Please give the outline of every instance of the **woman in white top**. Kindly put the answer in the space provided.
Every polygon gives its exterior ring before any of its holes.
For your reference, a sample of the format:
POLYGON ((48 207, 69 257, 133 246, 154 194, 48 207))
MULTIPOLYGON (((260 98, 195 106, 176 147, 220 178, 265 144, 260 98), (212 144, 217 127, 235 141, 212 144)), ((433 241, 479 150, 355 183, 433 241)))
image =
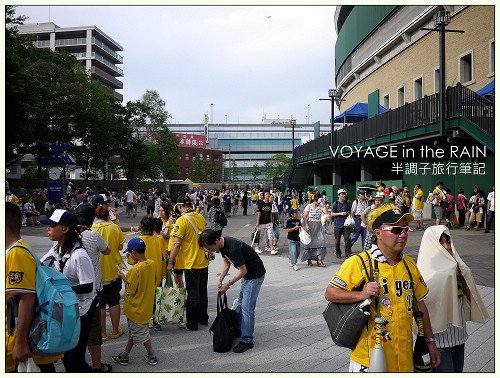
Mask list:
POLYGON ((311 242, 307 245, 304 246, 304 252, 302 257, 302 261, 307 261, 309 266, 312 266, 312 259, 317 260, 317 266, 326 267, 324 260, 326 253, 326 248, 324 232, 321 222, 321 217, 323 213, 323 209, 319 204, 320 194, 315 194, 311 203, 306 206, 303 213, 303 220, 302 224, 305 229, 311 236, 311 242))
POLYGON ((55 242, 52 248, 41 259, 42 264, 52 267, 61 272, 68 278, 79 301, 80 323, 81 328, 79 341, 76 347, 64 353, 63 362, 66 372, 92 372, 92 368, 86 362, 85 355, 92 317, 96 303, 96 291, 94 286, 95 276, 92 262, 87 252, 83 247, 77 230, 78 222, 77 216, 72 212, 60 209, 56 209, 50 218, 42 216, 40 221, 48 226, 48 238, 55 242))
POLYGON ((452 242, 449 230, 445 225, 430 226, 425 230, 420 247, 417 265, 429 289, 429 293, 425 299, 429 314, 436 344, 441 354, 441 364, 433 371, 438 372, 462 372, 464 363, 464 345, 467 339, 466 321, 469 320, 485 324, 489 316, 478 292, 470 269, 462 260, 458 254, 452 242))

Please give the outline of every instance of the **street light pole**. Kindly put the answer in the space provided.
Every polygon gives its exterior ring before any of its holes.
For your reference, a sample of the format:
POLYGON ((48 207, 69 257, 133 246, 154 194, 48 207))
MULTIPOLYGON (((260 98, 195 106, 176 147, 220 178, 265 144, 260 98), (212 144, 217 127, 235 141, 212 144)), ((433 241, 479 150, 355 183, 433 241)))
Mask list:
POLYGON ((307 123, 309 126, 309 114, 310 104, 308 104, 307 109, 307 123))
POLYGON ((439 105, 439 125, 440 123, 439 134, 441 136, 445 135, 446 104, 446 70, 445 63, 446 65, 445 52, 445 36, 446 32, 465 33, 461 30, 447 30, 446 27, 450 22, 450 16, 448 11, 444 10, 439 10, 434 16, 434 28, 420 28, 420 30, 437 31, 439 32, 439 58, 440 64, 439 68, 440 72, 440 82, 439 105))
POLYGON ((335 102, 339 107, 340 102, 345 101, 339 97, 338 97, 336 89, 329 89, 328 94, 329 98, 321 99, 319 100, 326 100, 331 102, 331 130, 330 143, 333 150, 334 142, 334 108, 335 102))

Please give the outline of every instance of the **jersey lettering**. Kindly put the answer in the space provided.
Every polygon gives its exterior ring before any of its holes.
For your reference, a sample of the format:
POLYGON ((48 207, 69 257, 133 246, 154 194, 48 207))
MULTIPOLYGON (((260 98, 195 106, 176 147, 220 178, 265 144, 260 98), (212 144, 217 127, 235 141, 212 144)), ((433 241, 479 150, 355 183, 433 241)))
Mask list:
POLYGON ((395 283, 396 291, 396 295, 397 297, 401 297, 403 294, 403 290, 410 290, 411 288, 411 281, 405 280, 396 280, 395 283))
POLYGON ((386 295, 390 294, 389 293, 388 280, 385 278, 383 278, 382 281, 382 286, 384 290, 383 294, 386 295))

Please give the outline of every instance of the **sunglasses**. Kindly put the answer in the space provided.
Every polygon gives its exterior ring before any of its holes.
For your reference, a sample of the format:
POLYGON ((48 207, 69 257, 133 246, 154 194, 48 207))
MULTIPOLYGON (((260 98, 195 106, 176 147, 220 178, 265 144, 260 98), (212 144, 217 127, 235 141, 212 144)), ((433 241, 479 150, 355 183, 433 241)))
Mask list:
POLYGON ((393 234, 397 235, 408 234, 408 232, 412 231, 409 226, 391 226, 387 227, 382 227, 378 228, 379 230, 384 231, 389 231, 393 234))

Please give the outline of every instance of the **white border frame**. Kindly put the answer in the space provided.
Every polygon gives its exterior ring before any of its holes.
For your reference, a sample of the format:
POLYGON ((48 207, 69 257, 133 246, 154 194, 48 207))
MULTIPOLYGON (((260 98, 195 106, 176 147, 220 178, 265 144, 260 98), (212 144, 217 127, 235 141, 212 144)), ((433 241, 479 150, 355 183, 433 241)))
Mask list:
POLYGON ((488 55, 489 70, 488 77, 491 77, 495 75, 495 63, 496 62, 492 61, 492 51, 494 54, 494 46, 492 50, 492 44, 496 43, 495 42, 495 38, 494 38, 490 40, 489 40, 488 44, 489 48, 489 57, 488 55))
POLYGON ((463 53, 458 56, 458 80, 463 86, 467 86, 471 85, 475 83, 474 66, 474 53, 473 49, 471 49, 463 53), (462 82, 462 77, 461 62, 463 57, 467 56, 470 55, 471 57, 471 80, 466 82, 462 82))
POLYGON ((424 98, 425 94, 424 80, 424 76, 422 73, 421 75, 413 79, 413 100, 415 101, 419 100, 416 96, 416 83, 420 78, 421 82, 422 96, 421 98, 424 98))
POLYGON ((406 89, 405 85, 402 85, 397 88, 397 107, 399 107, 405 105, 406 101, 406 89), (401 87, 403 90, 403 102, 401 105, 399 102, 399 95, 401 87))

